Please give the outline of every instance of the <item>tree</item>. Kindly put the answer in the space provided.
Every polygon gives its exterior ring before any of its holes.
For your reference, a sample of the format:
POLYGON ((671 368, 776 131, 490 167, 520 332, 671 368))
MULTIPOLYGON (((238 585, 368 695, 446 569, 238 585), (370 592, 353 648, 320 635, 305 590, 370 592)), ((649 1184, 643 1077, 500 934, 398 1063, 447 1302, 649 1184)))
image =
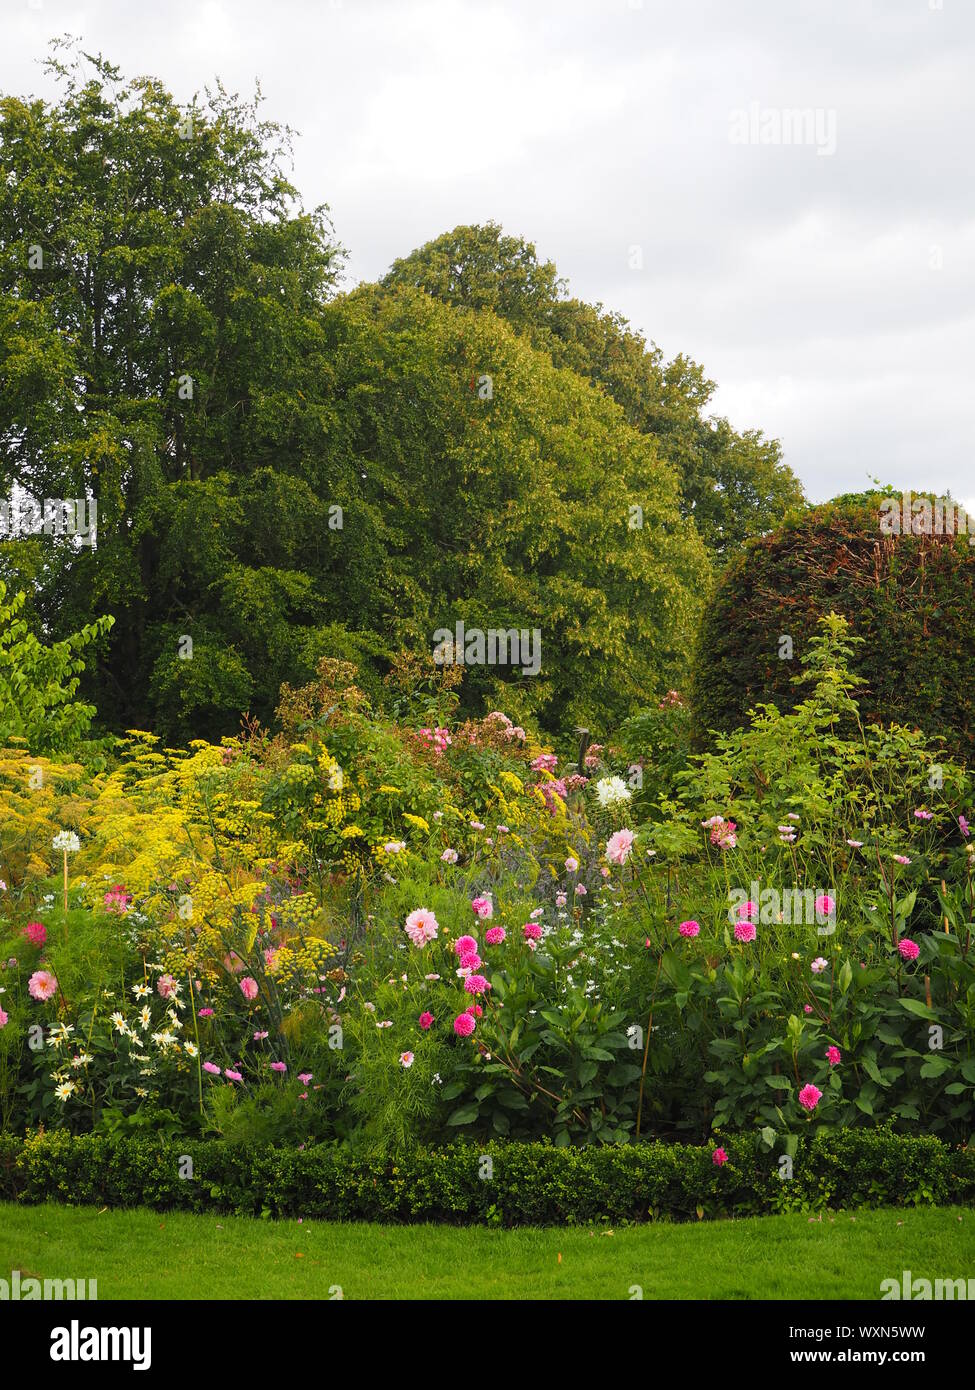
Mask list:
POLYGON ((57 105, 5 96, 0 102, 0 441, 6 489, 16 482, 38 498, 95 498, 99 509, 97 550, 46 537, 3 548, 5 572, 30 584, 34 619, 52 632, 67 632, 97 610, 116 614, 112 642, 85 685, 108 724, 146 723, 170 697, 166 671, 184 635, 197 639, 182 675, 191 698, 183 712, 226 725, 227 712, 248 695, 241 642, 254 611, 228 625, 228 611, 261 573, 269 609, 259 619, 274 633, 290 621, 313 624, 320 605, 289 572, 294 540, 328 521, 322 498, 340 484, 329 471, 326 449, 328 363, 323 354, 321 308, 331 289, 340 257, 323 209, 303 213, 281 168, 289 133, 259 117, 259 100, 243 101, 221 88, 184 110, 155 79, 125 80, 110 62, 80 54, 64 62, 60 49, 52 64, 63 86, 57 105), (278 469, 299 475, 280 485, 278 469), (227 590, 231 562, 241 567, 227 590))
POLYGON ((681 354, 667 364, 660 349, 632 330, 623 316, 569 297, 553 263, 539 261, 533 244, 504 234, 496 223, 458 227, 394 263, 382 283, 388 287, 409 285, 454 306, 492 310, 552 356, 554 364, 570 368, 612 397, 622 408, 629 425, 655 439, 661 455, 677 467, 681 482, 681 510, 693 518, 710 552, 725 559, 749 536, 767 531, 803 499, 801 487, 791 470, 781 463, 781 446, 754 429, 738 435, 725 420, 703 415, 716 387, 697 365, 681 354))
POLYGON ((22 591, 7 602, 5 585, 0 581, 0 745, 14 739, 23 741, 30 752, 39 755, 71 749, 88 731, 95 708, 75 699, 85 663, 78 653, 104 635, 113 624, 110 616, 103 617, 62 641, 44 647, 20 615, 27 597, 22 591))

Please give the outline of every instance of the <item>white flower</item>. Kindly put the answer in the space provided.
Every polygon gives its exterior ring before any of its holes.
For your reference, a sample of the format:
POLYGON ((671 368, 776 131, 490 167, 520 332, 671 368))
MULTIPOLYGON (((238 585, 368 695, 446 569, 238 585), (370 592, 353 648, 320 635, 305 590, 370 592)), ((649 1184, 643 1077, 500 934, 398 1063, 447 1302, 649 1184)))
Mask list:
POLYGON ((184 1051, 190 1056, 193 1057, 197 1056, 198 1049, 195 1043, 186 1041, 183 1044, 184 1051))
POLYGON ((605 808, 631 799, 632 793, 620 776, 615 776, 600 779, 596 784, 596 792, 600 805, 605 808))
POLYGON ((65 1081, 55 1087, 55 1095, 59 1100, 64 1101, 68 1099, 77 1089, 76 1083, 72 1081, 65 1081))
POLYGON ((53 837, 52 846, 55 850, 62 850, 70 853, 77 852, 80 848, 80 840, 74 832, 62 830, 53 837))
POLYGON ((132 991, 137 998, 144 998, 150 995, 151 992, 147 986, 143 984, 132 986, 132 991))

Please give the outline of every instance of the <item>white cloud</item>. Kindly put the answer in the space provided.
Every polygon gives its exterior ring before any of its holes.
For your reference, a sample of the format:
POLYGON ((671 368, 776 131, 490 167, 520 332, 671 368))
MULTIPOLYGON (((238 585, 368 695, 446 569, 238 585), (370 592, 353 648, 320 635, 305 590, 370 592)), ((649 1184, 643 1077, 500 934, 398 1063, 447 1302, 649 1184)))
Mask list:
POLYGON ((10 0, 0 13, 0 90, 51 91, 37 64, 49 35, 72 31, 131 73, 155 72, 184 100, 219 73, 228 87, 248 93, 259 76, 270 114, 297 127, 295 178, 309 205, 328 201, 354 277, 376 278, 395 257, 458 223, 494 218, 556 261, 575 293, 621 311, 669 354, 685 350, 720 384, 716 406, 737 424, 781 436, 786 457, 815 498, 862 485, 872 476, 974 498, 968 399, 975 348, 975 224, 972 220, 975 10, 955 3, 933 11, 921 0, 822 0, 814 6, 783 6, 779 0, 642 0, 275 0, 171 0, 164 6, 133 6, 121 0, 10 0), (729 112, 752 103, 836 111, 837 153, 820 158, 812 147, 736 146, 729 141, 729 112), (628 269, 628 249, 642 247, 643 271, 628 269))

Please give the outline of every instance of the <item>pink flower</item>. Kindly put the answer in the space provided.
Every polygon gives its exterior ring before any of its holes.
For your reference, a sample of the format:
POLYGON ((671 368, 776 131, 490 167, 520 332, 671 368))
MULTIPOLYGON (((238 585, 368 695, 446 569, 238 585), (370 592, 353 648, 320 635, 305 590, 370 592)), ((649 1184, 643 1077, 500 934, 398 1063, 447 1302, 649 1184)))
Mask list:
POLYGON ((267 1031, 256 1031, 253 1035, 253 1041, 261 1041, 266 1039, 269 1035, 267 1031))
POLYGON ((442 853, 440 857, 443 862, 454 864, 458 863, 458 853, 455 849, 448 847, 442 853))
POLYGON ((557 893, 555 900, 556 907, 561 908, 565 908, 567 901, 567 895, 564 893, 557 893))
POLYGON ((902 855, 896 854, 893 857, 894 861, 902 865, 907 865, 911 863, 910 857, 902 855))
POLYGON ((256 981, 250 976, 245 976, 239 982, 239 986, 242 993, 246 1000, 251 1001, 257 998, 258 992, 258 986, 256 981))
POLYGON ((438 933, 438 924, 433 912, 423 907, 414 910, 408 915, 404 928, 413 945, 422 949, 426 943, 435 939, 438 933))
POLYGON ((600 875, 604 878, 609 878, 611 874, 610 869, 605 865, 600 867, 600 875))
POLYGON ((686 938, 693 938, 698 936, 700 932, 700 926, 698 922, 693 920, 689 920, 681 923, 678 930, 680 935, 686 938))
POLYGON ((281 1061, 271 1062, 271 1069, 282 1074, 287 1071, 287 1064, 281 1061))
POLYGON ((736 914, 739 919, 750 919, 754 913, 759 913, 759 905, 750 899, 739 906, 736 910, 736 914))
POLYGON ((159 979, 157 983, 157 990, 160 996, 165 999, 168 998, 175 993, 176 985, 175 979, 169 974, 163 974, 159 979))
POLYGON ((464 981, 464 987, 466 992, 477 995, 484 993, 492 987, 483 975, 477 974, 472 974, 464 981))
POLYGON ((587 890, 584 884, 578 883, 575 887, 575 896, 583 896, 587 895, 587 890))
POLYGON ((824 972, 828 967, 828 961, 822 957, 817 957, 811 964, 811 971, 816 974, 824 972))
POLYGON ((718 1166, 722 1166, 727 1163, 729 1159, 727 1154, 723 1147, 717 1147, 712 1154, 712 1162, 718 1166))
POLYGON ((750 942, 755 940, 757 934, 755 924, 749 921, 738 921, 734 927, 734 935, 737 941, 742 942, 750 942))
POLYGON ((926 821, 933 819, 933 813, 930 812, 924 809, 919 809, 914 811, 914 817, 919 820, 926 821))
POLYGON ((804 1013, 809 1014, 813 1012, 812 1005, 808 1004, 803 1005, 804 1009, 804 1013))
POLYGON ((634 831, 624 828, 614 833, 607 842, 605 848, 606 856, 610 862, 621 866, 624 865, 631 852, 635 836, 634 831))
POLYGON ((47 938, 47 933, 46 928, 43 923, 35 921, 33 922, 28 922, 21 931, 21 935, 32 945, 36 947, 43 947, 47 938))
POLYGON ((826 1051, 826 1056, 830 1066, 834 1066, 839 1064, 841 1060, 841 1051, 835 1046, 829 1046, 826 1051))
POLYGON ((203 1063, 203 1070, 210 1074, 217 1075, 221 1074, 219 1066, 208 1061, 203 1063))
POLYGON ((133 900, 131 895, 127 893, 122 885, 116 885, 103 895, 103 903, 106 911, 119 915, 124 915, 129 909, 133 900))
POLYGON ((273 947, 267 947, 264 952, 264 956, 266 969, 270 972, 274 971, 277 965, 279 950, 273 947))
POLYGON ((230 1069, 225 1069, 224 1074, 227 1078, 229 1080, 233 1082, 238 1082, 243 1080, 242 1074, 238 1071, 230 1069))
POLYGON ((526 940, 539 940, 542 936, 542 928, 540 924, 536 922, 529 922, 524 924, 523 929, 523 935, 526 940))
POLYGON ((834 899, 828 894, 824 894, 816 897, 814 904, 815 911, 818 917, 828 918, 834 914, 836 905, 834 899))
POLYGON ((809 1083, 800 1090, 798 1097, 800 1104, 810 1112, 814 1110, 818 1104, 823 1094, 815 1085, 809 1083))
POLYGON ((307 1086, 313 1080, 313 1073, 304 1072, 299 1074, 299 1079, 303 1085, 307 1086))
POLYGON ((959 815, 958 820, 958 824, 962 834, 966 838, 970 838, 970 831, 968 822, 964 815, 959 815))
POLYGON ((476 953, 478 946, 477 942, 471 935, 464 935, 457 939, 454 944, 454 950, 458 957, 476 953))
POLYGON ((465 1012, 460 1014, 455 1018, 453 1026, 455 1032, 458 1036, 465 1037, 469 1036, 474 1033, 476 1026, 475 1018, 469 1013, 465 1012))
POLYGON ((564 864, 568 873, 574 873, 578 870, 579 862, 575 857, 571 855, 565 859, 564 864))
POLYGON ((493 915, 493 904, 491 898, 486 895, 481 895, 471 901, 471 906, 476 916, 483 920, 490 919, 493 915))
POLYGON ((58 987, 56 977, 51 973, 45 970, 40 970, 33 973, 29 978, 28 987, 31 997, 41 1002, 47 1002, 56 992, 58 987))
POLYGON ((434 1021, 434 1017, 430 1011, 424 1011, 419 1017, 418 1022, 421 1029, 425 1031, 429 1029, 434 1021))
POLYGON ((499 945, 504 941, 506 936, 505 929, 499 925, 488 929, 485 934, 485 940, 488 945, 499 945))
POLYGON ((412 1066, 414 1059, 414 1053, 411 1051, 405 1051, 400 1054, 399 1060, 402 1067, 407 1068, 412 1066))
POLYGON ((897 944, 897 948, 904 960, 916 960, 919 954, 919 947, 917 943, 908 938, 902 938, 897 944))
POLYGON ((475 952, 465 953, 459 956, 459 964, 462 970, 476 970, 482 963, 479 955, 475 952))
POLYGON ((211 1008, 203 1008, 198 1011, 198 1016, 202 1018, 214 1017, 214 1010, 211 1008))
POLYGON ((6 1026, 9 1020, 8 1014, 0 1007, 0 1029, 6 1026))

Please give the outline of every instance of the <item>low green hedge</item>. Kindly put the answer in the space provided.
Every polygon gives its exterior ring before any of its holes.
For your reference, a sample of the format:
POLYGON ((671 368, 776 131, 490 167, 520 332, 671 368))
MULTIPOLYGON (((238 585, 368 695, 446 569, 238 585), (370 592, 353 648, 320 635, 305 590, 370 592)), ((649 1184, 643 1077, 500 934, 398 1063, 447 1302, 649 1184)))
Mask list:
POLYGON ((782 1160, 750 1137, 723 1140, 729 1163, 716 1166, 710 1148, 651 1143, 627 1147, 568 1149, 543 1144, 493 1143, 483 1147, 460 1145, 396 1156, 370 1157, 323 1145, 300 1149, 248 1148, 215 1141, 181 1143, 162 1139, 117 1139, 52 1132, 22 1138, 0 1137, 0 1199, 28 1204, 51 1200, 68 1203, 352 1221, 478 1223, 508 1226, 638 1222, 887 1205, 942 1205, 975 1203, 975 1149, 950 1147, 934 1137, 904 1137, 883 1130, 838 1132, 798 1143, 790 1177, 779 1176, 782 1160))

